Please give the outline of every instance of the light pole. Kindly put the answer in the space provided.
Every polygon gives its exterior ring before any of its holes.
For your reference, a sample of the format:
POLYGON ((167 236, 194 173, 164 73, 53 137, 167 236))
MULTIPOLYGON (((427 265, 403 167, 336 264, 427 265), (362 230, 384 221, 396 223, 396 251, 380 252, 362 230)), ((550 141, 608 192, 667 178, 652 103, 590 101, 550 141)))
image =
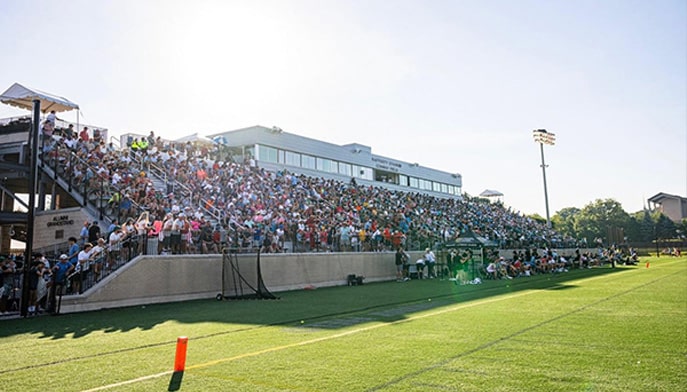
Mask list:
POLYGON ((546 209, 546 215, 547 225, 550 229, 551 225, 548 197, 546 175, 546 167, 544 156, 543 144, 551 145, 555 145, 555 134, 548 132, 544 129, 538 129, 533 131, 534 141, 540 144, 541 158, 542 163, 541 164, 543 176, 544 190, 545 201, 546 209))

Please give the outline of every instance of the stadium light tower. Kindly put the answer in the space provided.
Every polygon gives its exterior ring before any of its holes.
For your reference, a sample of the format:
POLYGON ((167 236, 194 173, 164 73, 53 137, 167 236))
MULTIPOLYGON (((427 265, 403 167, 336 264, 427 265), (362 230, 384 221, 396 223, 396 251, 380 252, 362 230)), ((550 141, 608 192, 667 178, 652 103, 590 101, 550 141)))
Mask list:
POLYGON ((543 176, 544 190, 545 201, 546 209, 546 215, 547 225, 550 229, 551 225, 548 197, 546 175, 546 169, 547 165, 545 163, 543 146, 545 144, 553 146, 555 143, 555 134, 548 132, 544 129, 538 129, 533 131, 534 141, 540 144, 541 158, 542 163, 541 164, 543 176))

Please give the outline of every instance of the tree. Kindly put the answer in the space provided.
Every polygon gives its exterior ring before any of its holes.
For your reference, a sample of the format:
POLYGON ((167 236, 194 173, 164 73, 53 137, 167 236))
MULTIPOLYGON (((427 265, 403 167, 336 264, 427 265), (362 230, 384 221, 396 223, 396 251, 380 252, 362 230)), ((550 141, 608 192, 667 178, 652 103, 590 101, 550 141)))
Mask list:
POLYGON ((678 225, 677 223, 678 237, 684 239, 686 236, 687 238, 687 218, 684 218, 678 225))
POLYGON ((551 219, 554 229, 559 232, 570 237, 577 238, 579 233, 576 232, 575 227, 575 223, 576 215, 580 213, 581 209, 574 207, 568 207, 562 209, 555 214, 551 219))
POLYGON ((545 218, 540 215, 536 213, 534 213, 526 216, 530 217, 529 218, 540 223, 546 223, 546 218, 545 218))
POLYGON ((612 199, 598 199, 586 205, 576 216, 574 220, 574 227, 579 237, 586 238, 590 242, 597 238, 601 239, 607 244, 609 240, 608 235, 609 229, 613 230, 620 229, 628 229, 631 221, 629 214, 625 212, 620 203, 612 199))
POLYGON ((675 223, 671 220, 665 215, 661 213, 658 217, 656 221, 656 232, 657 238, 662 239, 671 239, 677 236, 675 223))
POLYGON ((642 237, 642 241, 647 242, 651 242, 655 238, 655 234, 654 229, 655 223, 648 211, 644 211, 644 212, 640 226, 641 233, 642 237))

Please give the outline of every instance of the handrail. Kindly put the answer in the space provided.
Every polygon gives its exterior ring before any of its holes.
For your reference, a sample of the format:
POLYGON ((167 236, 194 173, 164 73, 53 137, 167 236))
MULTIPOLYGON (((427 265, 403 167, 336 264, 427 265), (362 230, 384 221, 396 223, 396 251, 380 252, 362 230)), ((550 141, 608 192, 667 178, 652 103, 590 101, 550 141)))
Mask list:
MULTIPOLYGON (((119 214, 118 210, 115 217, 105 213, 105 209, 103 203, 103 199, 107 197, 105 194, 105 181, 101 176, 100 180, 100 189, 96 189, 96 193, 98 190, 100 195, 97 205, 88 198, 89 192, 88 183, 83 181, 79 184, 83 186, 81 190, 78 185, 73 183, 74 178, 70 175, 61 176, 58 166, 60 156, 69 161, 69 169, 72 171, 75 165, 80 164, 90 169, 95 173, 95 167, 77 155, 68 148, 61 148, 56 145, 55 150, 57 156, 53 163, 52 169, 55 176, 63 179, 68 185, 67 191, 71 193, 73 185, 77 185, 77 191, 82 195, 84 206, 91 204, 100 215, 99 220, 106 216, 111 221, 119 218, 119 214), (68 154, 62 153, 66 149, 68 154)), ((121 202, 121 197, 124 193, 122 187, 107 182, 107 188, 112 191, 110 196, 119 193, 120 197, 118 204, 121 202)), ((132 204, 135 208, 138 214, 144 209, 135 200, 129 199, 132 204)), ((40 162, 44 163, 45 161, 42 157, 40 162)))
POLYGON ((111 135, 109 138, 110 142, 111 143, 119 150, 121 150, 121 146, 120 142, 115 136, 111 135))

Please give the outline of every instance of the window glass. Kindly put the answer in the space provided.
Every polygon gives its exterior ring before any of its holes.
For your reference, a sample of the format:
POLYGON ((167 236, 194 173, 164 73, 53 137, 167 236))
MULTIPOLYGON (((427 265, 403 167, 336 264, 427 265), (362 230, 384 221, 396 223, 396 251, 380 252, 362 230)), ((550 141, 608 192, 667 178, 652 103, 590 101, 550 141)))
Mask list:
POLYGON ((303 154, 302 157, 302 167, 305 168, 312 169, 316 169, 316 161, 315 157, 303 154))
POLYGON ((291 152, 289 151, 285 151, 285 164, 293 166, 301 166, 301 155, 298 153, 291 152))
POLYGON ((258 150, 259 154, 258 160, 266 162, 270 162, 277 163, 277 152, 278 150, 276 148, 260 145, 258 150))
POLYGON ((351 165, 346 163, 340 162, 339 163, 339 174, 341 174, 347 176, 351 176, 352 171, 351 170, 351 165))

